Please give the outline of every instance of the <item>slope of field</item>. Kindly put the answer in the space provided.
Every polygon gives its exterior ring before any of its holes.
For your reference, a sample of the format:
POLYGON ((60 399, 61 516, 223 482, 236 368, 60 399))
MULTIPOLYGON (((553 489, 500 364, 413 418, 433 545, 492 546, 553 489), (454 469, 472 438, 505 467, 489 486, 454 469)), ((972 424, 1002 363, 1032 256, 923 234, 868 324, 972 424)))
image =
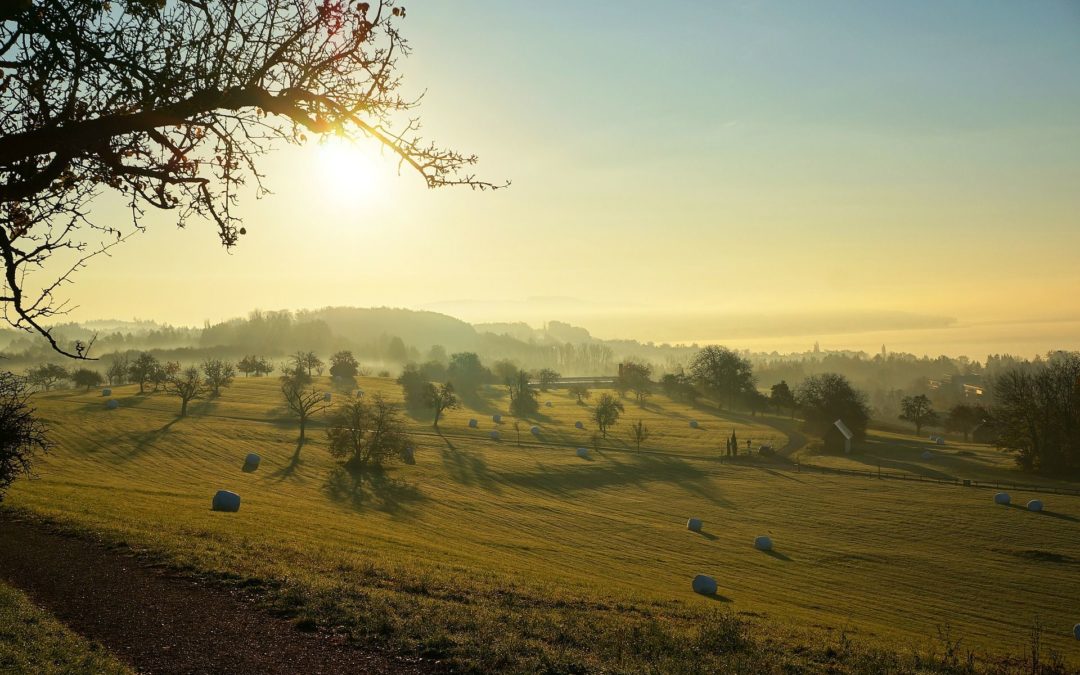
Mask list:
POLYGON ((0 673, 66 674, 123 675, 131 672, 98 646, 72 633, 50 616, 33 605, 25 595, 0 581, 0 673))
MULTIPOLYGON (((360 485, 333 463, 316 428, 294 464, 296 429, 282 412, 275 380, 240 380, 218 400, 197 404, 188 418, 177 420, 178 400, 159 395, 138 396, 134 387, 114 388, 121 409, 108 411, 99 393, 58 392, 40 396, 37 404, 53 426, 59 448, 39 466, 40 480, 17 483, 8 500, 14 507, 164 555, 174 563, 266 588, 273 602, 357 636, 383 636, 398 648, 428 654, 462 655, 481 668, 508 667, 521 652, 563 661, 633 667, 629 651, 640 648, 641 636, 606 634, 602 644, 579 644, 574 634, 592 635, 619 621, 660 616, 676 628, 714 620, 719 606, 791 626, 784 638, 822 645, 820 629, 877 644, 925 646, 944 623, 971 648, 1019 651, 1036 616, 1046 625, 1045 646, 1076 657, 1070 627, 1080 619, 1080 498, 1054 496, 1043 515, 994 505, 988 491, 796 473, 776 468, 719 463, 717 450, 734 428, 740 439, 783 445, 784 439, 773 428, 722 418, 657 397, 643 410, 628 401, 625 421, 644 419, 655 432, 640 454, 626 443, 623 423, 589 460, 575 456, 574 446, 591 444, 592 426, 573 428, 588 412, 563 393, 544 394, 536 439, 523 421, 519 448, 512 420, 496 426, 490 416, 505 409, 505 401, 495 395, 446 416, 439 436, 425 420, 415 420, 417 464, 396 466, 360 485), (714 574, 720 582, 720 602, 691 594, 689 581, 698 573, 714 574), (245 500, 239 514, 210 512, 214 491, 237 490, 245 500), (259 471, 244 474, 240 465, 249 451, 264 456, 259 471), (777 551, 764 554, 751 546, 758 534, 773 536, 777 551), (702 535, 684 529, 689 516, 705 519, 702 535), (496 427, 503 440, 489 440, 496 427)), ((360 383, 367 395, 399 396, 391 381, 372 378, 360 383)))

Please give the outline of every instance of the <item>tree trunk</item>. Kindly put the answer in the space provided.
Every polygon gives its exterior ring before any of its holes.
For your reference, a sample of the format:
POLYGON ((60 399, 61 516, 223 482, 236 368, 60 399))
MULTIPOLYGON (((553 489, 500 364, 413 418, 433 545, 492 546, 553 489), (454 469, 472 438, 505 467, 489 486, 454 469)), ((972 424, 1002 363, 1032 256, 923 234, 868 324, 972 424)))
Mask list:
POLYGON ((180 417, 185 417, 187 413, 187 409, 189 400, 186 398, 182 398, 182 405, 180 415, 180 417))

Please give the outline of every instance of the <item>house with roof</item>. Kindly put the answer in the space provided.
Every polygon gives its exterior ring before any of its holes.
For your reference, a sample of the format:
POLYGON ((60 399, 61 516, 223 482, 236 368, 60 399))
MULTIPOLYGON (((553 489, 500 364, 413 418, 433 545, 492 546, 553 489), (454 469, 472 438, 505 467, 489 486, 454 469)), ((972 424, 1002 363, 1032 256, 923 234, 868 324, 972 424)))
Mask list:
POLYGON ((824 444, 826 452, 834 452, 838 453, 842 451, 847 454, 851 453, 854 434, 841 419, 837 419, 826 431, 824 435, 824 444))

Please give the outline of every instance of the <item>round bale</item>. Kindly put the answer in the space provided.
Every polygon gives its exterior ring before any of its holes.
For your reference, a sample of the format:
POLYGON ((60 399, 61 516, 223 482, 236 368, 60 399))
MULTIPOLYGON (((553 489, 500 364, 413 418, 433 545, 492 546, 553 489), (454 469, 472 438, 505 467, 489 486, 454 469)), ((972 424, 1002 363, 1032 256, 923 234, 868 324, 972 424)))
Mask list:
POLYGON ((926 450, 921 455, 923 460, 929 460, 933 459, 934 456, 932 452, 928 450, 926 450))
POLYGON ((689 423, 690 428, 694 428, 694 429, 698 428, 699 424, 697 420, 691 420, 689 423))
POLYGON ((502 416, 499 414, 494 414, 492 417, 492 421, 497 424, 501 423, 502 421, 502 416))
POLYGON ((713 577, 705 575, 696 575, 692 582, 692 587, 694 592, 705 595, 713 595, 717 594, 718 586, 716 581, 713 577))
POLYGON ((401 454, 402 459, 405 464, 411 465, 415 465, 415 450, 413 446, 409 445, 404 448, 401 454))
POLYGON ((576 422, 575 423, 575 428, 580 429, 584 429, 584 425, 582 421, 578 421, 576 422))
POLYGON ((936 441, 934 442, 938 445, 945 445, 945 439, 942 437, 937 437, 936 441))
POLYGON ((471 428, 477 428, 478 426, 478 421, 475 419, 470 419, 468 422, 468 426, 471 428))
POLYGON ((224 490, 220 490, 213 496, 212 506, 212 510, 216 511, 231 512, 237 512, 240 507, 240 496, 232 492, 224 490))
POLYGON ((687 522, 687 529, 694 532, 700 532, 702 528, 703 524, 701 519, 697 518, 689 518, 687 522))
POLYGON ((326 402, 330 402, 332 399, 332 393, 330 392, 325 392, 323 396, 323 401, 326 402))
POLYGON ((1080 640, 1080 623, 1079 623, 1074 626, 1074 627, 1073 631, 1075 639, 1080 640))
POLYGON ((105 397, 111 396, 112 394, 111 388, 103 388, 101 394, 105 397))
POLYGON ((589 455, 588 453, 588 449, 584 447, 577 447, 576 452, 577 456, 584 459, 588 459, 589 455))
POLYGON ((261 457, 257 454, 253 453, 249 453, 245 459, 245 468, 252 471, 258 468, 261 462, 261 457))
POLYGON ((496 441, 500 440, 500 432, 496 430, 491 430, 490 435, 491 440, 496 441))
POLYGON ((107 401, 106 406, 108 410, 116 410, 119 406, 119 401, 115 399, 111 399, 107 401))
POLYGON ((771 551, 773 548, 773 543, 770 537, 762 535, 755 538, 754 543, 755 548, 762 551, 771 551))
POLYGON ((995 494, 994 498, 995 504, 1005 505, 1009 505, 1011 502, 1011 498, 1008 493, 1000 492, 995 494))
POLYGON ((530 433, 531 433, 535 436, 539 436, 540 434, 540 428, 537 426, 532 426, 530 429, 530 433))
POLYGON ((1026 506, 1029 511, 1035 512, 1039 512, 1043 511, 1044 506, 1042 501, 1038 499, 1034 499, 1027 502, 1026 506))

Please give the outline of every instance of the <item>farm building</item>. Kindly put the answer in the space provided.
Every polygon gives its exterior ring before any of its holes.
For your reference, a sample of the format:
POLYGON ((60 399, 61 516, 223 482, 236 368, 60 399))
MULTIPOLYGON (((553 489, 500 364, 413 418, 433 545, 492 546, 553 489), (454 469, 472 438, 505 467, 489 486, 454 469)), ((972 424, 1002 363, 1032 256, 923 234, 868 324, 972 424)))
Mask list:
POLYGON ((826 451, 831 452, 839 452, 850 453, 852 449, 852 442, 854 435, 843 421, 838 418, 828 429, 824 435, 824 443, 826 451))

